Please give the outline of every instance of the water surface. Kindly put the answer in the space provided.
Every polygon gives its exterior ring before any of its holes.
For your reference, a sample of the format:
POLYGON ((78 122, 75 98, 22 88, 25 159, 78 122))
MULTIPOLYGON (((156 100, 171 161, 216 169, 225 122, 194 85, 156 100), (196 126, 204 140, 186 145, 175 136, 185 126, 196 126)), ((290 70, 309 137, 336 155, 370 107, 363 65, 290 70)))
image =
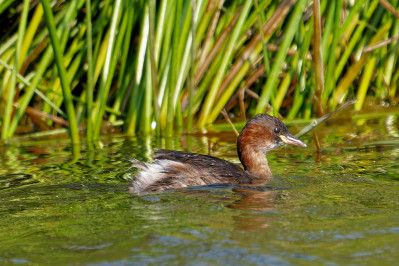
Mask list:
MULTIPOLYGON (((334 119, 316 129, 323 149, 323 154, 317 154, 310 134, 300 138, 308 144, 308 148, 285 147, 269 154, 268 158, 275 178, 268 186, 256 189, 222 185, 186 189, 139 197, 127 193, 129 181, 138 170, 129 166, 128 157, 135 157, 141 160, 150 160, 154 147, 170 148, 207 154, 211 142, 211 154, 238 163, 235 148, 235 136, 231 133, 217 133, 204 136, 184 136, 168 139, 144 138, 129 138, 121 136, 106 136, 93 152, 82 145, 80 157, 74 160, 68 140, 34 140, 21 139, 0 147, 0 227, 0 264, 99 264, 122 265, 126 264, 149 265, 243 265, 374 265, 383 263, 394 265, 399 259, 399 141, 397 117, 386 116, 369 120, 334 119)), ((290 128, 294 132, 300 128, 290 128)))

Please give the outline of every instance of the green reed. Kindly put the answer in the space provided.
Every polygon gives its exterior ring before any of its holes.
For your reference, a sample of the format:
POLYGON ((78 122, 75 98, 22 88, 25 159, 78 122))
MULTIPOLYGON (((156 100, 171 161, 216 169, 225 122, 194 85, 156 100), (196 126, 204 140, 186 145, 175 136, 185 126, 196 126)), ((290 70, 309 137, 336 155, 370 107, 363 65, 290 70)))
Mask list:
POLYGON ((79 143, 79 132, 85 132, 89 142, 99 138, 102 131, 110 126, 120 127, 126 134, 147 134, 170 135, 186 130, 190 132, 194 124, 202 131, 219 119, 223 110, 242 119, 257 113, 269 112, 292 120, 316 118, 336 109, 345 102, 356 97, 360 100, 351 108, 360 112, 369 97, 388 102, 397 100, 399 37, 399 20, 394 11, 399 1, 359 0, 352 5, 343 1, 271 0, 211 1, 207 0, 135 1, 107 0, 75 0, 64 2, 43 0, 36 3, 8 1, 0 2, 0 13, 11 26, 6 28, 0 40, 0 108, 5 111, 0 113, 1 138, 6 139, 12 137, 20 125, 34 125, 35 130, 51 130, 67 124, 73 142, 79 143))

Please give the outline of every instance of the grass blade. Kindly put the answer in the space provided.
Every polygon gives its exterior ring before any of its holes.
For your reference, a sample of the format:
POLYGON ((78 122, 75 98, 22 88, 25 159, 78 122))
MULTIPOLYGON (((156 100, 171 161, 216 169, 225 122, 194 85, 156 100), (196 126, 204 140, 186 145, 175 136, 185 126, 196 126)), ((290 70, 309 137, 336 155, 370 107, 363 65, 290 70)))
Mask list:
POLYGON ((284 62, 285 57, 287 56, 287 52, 295 33, 297 29, 297 25, 299 25, 299 21, 302 17, 302 13, 307 2, 307 0, 299 0, 296 4, 296 6, 291 16, 287 26, 287 30, 285 34, 285 37, 280 47, 280 49, 277 55, 269 76, 260 96, 256 109, 255 113, 264 113, 271 96, 273 88, 275 87, 278 77, 278 75, 284 62))
POLYGON ((63 94, 65 99, 65 103, 68 116, 69 125, 72 143, 77 144, 80 142, 78 129, 76 121, 75 112, 72 99, 69 82, 68 82, 62 54, 61 55, 61 50, 55 27, 53 14, 48 0, 41 0, 42 6, 43 4, 44 15, 46 19, 47 25, 52 43, 52 45, 59 73, 63 90, 63 94))
POLYGON ((198 119, 198 128, 203 129, 206 124, 210 123, 209 119, 209 115, 211 111, 211 108, 214 103, 217 92, 227 69, 232 60, 234 48, 242 29, 243 24, 247 16, 252 5, 252 0, 246 0, 243 7, 239 18, 237 22, 230 37, 229 42, 227 46, 218 72, 212 84, 198 119))
POLYGON ((11 79, 11 83, 9 87, 8 94, 5 111, 1 137, 5 139, 11 136, 10 123, 11 123, 13 107, 14 98, 16 90, 16 79, 18 71, 18 66, 20 53, 22 46, 26 28, 27 20, 29 9, 29 0, 24 0, 23 5, 23 9, 19 25, 18 34, 19 38, 17 40, 16 45, 16 49, 14 63, 14 67, 12 71, 11 79))

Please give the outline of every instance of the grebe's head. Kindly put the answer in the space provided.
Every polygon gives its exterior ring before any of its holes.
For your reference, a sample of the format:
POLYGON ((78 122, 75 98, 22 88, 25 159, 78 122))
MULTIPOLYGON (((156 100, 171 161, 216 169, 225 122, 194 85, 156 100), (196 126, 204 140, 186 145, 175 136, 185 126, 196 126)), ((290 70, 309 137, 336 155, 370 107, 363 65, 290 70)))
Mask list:
POLYGON ((243 151, 244 147, 248 148, 253 151, 260 151, 266 153, 279 147, 285 144, 290 144, 290 145, 306 147, 306 144, 301 141, 293 136, 288 130, 282 121, 275 117, 265 114, 259 114, 254 117, 248 121, 246 125, 241 132, 237 139, 237 145, 239 156, 243 151))

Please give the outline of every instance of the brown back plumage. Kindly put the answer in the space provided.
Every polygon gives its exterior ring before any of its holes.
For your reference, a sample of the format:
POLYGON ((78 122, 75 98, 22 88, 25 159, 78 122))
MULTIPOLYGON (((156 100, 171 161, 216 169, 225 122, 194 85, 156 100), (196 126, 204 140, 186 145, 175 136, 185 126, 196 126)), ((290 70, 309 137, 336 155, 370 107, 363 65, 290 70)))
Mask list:
POLYGON ((154 157, 155 161, 151 164, 145 164, 144 168, 142 164, 137 166, 142 169, 146 168, 145 171, 141 171, 132 184, 130 191, 134 193, 143 194, 185 187, 198 186, 210 184, 225 183, 240 184, 244 183, 249 184, 251 181, 251 176, 247 173, 239 166, 228 161, 211 156, 193 153, 169 150, 157 149, 154 157), (156 167, 157 170, 151 171, 151 167, 156 167))

